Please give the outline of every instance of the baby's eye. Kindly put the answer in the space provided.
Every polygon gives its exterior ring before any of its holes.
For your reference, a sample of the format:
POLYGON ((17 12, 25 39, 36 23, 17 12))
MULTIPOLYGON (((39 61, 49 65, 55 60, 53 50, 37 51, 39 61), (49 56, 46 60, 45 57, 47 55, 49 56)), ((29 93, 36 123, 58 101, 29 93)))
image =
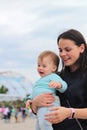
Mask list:
POLYGON ((43 65, 44 68, 47 66, 43 65))
POLYGON ((39 63, 38 66, 39 67, 40 67, 39 63))

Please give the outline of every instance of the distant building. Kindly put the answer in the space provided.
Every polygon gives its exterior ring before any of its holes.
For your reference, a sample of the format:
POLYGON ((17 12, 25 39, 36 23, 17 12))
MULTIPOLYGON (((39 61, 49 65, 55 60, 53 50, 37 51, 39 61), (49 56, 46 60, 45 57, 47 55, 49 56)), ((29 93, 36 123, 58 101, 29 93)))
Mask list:
POLYGON ((0 94, 0 101, 12 101, 19 100, 23 100, 24 98, 20 96, 16 95, 18 96, 14 95, 2 94, 0 94))
POLYGON ((13 72, 8 71, 4 72, 0 72, 0 86, 4 85, 7 89, 8 87, 8 92, 5 94, 0 94, 0 101, 3 100, 13 100, 20 99, 21 100, 27 96, 25 95, 31 94, 32 93, 32 89, 33 85, 31 81, 26 77, 20 74, 13 72))

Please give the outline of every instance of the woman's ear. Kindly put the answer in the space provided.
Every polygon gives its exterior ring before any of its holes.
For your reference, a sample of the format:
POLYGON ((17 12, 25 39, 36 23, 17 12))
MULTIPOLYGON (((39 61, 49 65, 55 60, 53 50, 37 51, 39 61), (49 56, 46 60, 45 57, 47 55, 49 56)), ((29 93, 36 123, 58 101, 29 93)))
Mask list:
POLYGON ((81 53, 83 53, 85 49, 85 44, 81 44, 80 49, 81 49, 81 53))

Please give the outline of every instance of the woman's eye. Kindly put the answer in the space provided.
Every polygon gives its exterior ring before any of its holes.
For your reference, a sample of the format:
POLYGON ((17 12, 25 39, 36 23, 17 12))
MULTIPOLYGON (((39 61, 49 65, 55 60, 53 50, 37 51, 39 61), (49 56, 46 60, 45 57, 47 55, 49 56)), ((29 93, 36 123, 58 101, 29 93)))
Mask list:
POLYGON ((59 52, 62 52, 61 48, 60 50, 59 48, 59 52))
POLYGON ((68 47, 65 51, 69 52, 70 51, 72 50, 69 48, 68 47))

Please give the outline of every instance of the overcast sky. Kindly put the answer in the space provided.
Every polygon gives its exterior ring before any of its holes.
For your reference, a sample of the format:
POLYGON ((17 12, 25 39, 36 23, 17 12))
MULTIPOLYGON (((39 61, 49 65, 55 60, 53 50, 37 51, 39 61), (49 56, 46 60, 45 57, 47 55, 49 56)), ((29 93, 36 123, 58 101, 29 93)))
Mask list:
POLYGON ((50 50, 54 51, 58 53, 57 45, 56 41, 59 34, 68 29, 73 28, 78 30, 82 32, 86 39, 87 41, 87 0, 36 0, 0 0, 0 71, 12 71, 17 72, 28 77, 32 82, 35 82, 39 77, 38 73, 37 72, 37 60, 38 54, 44 50, 50 50))

